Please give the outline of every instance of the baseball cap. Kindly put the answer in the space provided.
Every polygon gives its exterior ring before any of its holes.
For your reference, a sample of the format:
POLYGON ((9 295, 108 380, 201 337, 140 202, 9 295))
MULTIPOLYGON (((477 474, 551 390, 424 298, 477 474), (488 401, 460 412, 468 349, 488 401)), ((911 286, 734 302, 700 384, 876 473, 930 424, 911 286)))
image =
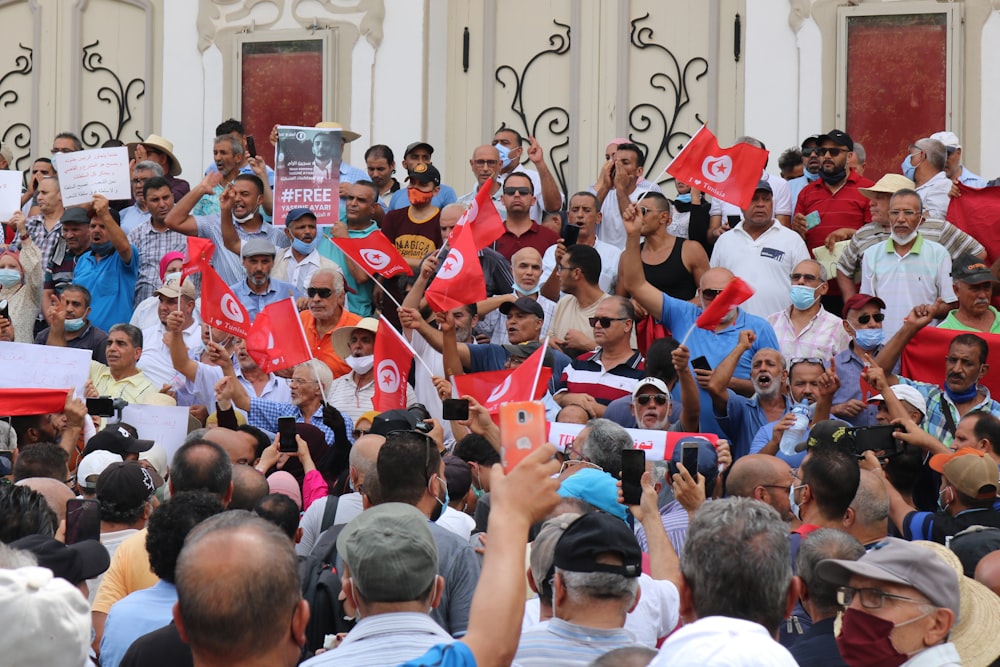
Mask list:
POLYGON ((795 452, 802 452, 811 447, 826 444, 838 444, 853 447, 854 439, 849 430, 851 424, 835 419, 820 421, 812 427, 806 440, 796 445, 795 452))
POLYGON ((98 540, 85 540, 72 545, 66 545, 50 537, 36 534, 27 536, 10 543, 11 547, 30 552, 35 556, 40 566, 50 569, 56 577, 62 578, 74 585, 95 577, 106 571, 110 564, 110 557, 105 547, 98 540))
POLYGON ((422 183, 432 183, 436 186, 441 184, 441 179, 439 171, 431 164, 421 163, 416 165, 408 171, 407 181, 422 183))
POLYGON ((577 513, 565 513, 549 519, 544 522, 531 545, 529 557, 529 565, 537 590, 541 593, 546 587, 546 594, 551 596, 551 590, 548 582, 553 573, 553 562, 555 546, 567 528, 582 515, 577 513))
POLYGON ((665 383, 657 377, 646 377, 639 381, 636 385, 632 393, 632 398, 634 399, 644 387, 651 386, 657 389, 661 393, 666 394, 669 398, 670 392, 665 383))
POLYGON ((979 284, 987 282, 1000 282, 991 272, 988 265, 970 253, 965 253, 952 264, 951 278, 969 284, 979 284))
POLYGON ((294 222, 306 216, 310 216, 316 220, 316 216, 314 212, 308 208, 300 207, 289 210, 286 216, 286 226, 290 225, 294 222))
POLYGON ((276 256, 276 248, 272 242, 264 238, 254 237, 242 243, 241 258, 245 258, 260 255, 265 255, 276 256))
POLYGON ((394 431, 411 430, 415 428, 417 421, 415 416, 411 413, 405 410, 390 410, 378 414, 372 418, 370 433, 385 436, 394 431))
MULTIPOLYGON (((922 415, 927 416, 927 410, 926 401, 919 391, 912 386, 901 384, 897 384, 889 388, 898 399, 907 403, 916 409, 920 411, 922 415)), ((883 394, 879 394, 870 398, 869 403, 884 400, 883 394)))
POLYGON ((931 134, 930 138, 939 141, 945 146, 949 153, 962 148, 958 137, 955 133, 948 131, 942 131, 931 134))
POLYGON ((357 322, 357 324, 350 326, 345 326, 335 329, 331 337, 331 342, 334 350, 337 355, 345 359, 351 355, 350 346, 350 339, 353 332, 359 329, 377 334, 379 326, 379 320, 371 317, 366 317, 357 322))
POLYGON ((462 498, 467 494, 472 484, 472 474, 470 466, 465 460, 453 455, 448 455, 443 457, 445 465, 445 476, 448 492, 450 498, 462 498))
POLYGON ((618 489, 616 480, 612 475, 604 471, 593 468, 586 468, 576 472, 562 481, 558 490, 559 496, 576 498, 585 501, 606 513, 619 519, 624 522, 626 518, 625 506, 618 503, 618 489))
POLYGON ((158 296, 161 295, 169 299, 177 298, 182 295, 191 299, 196 299, 196 294, 194 284, 192 280, 185 280, 182 284, 179 278, 172 278, 165 283, 153 293, 158 296))
POLYGON ((846 133, 838 129, 833 129, 817 138, 817 144, 829 140, 840 146, 846 147, 849 151, 853 151, 854 147, 854 143, 851 137, 846 133))
POLYGON ((103 507, 108 505, 117 510, 126 511, 139 507, 153 496, 163 481, 155 470, 150 470, 136 461, 123 461, 110 464, 100 475, 96 485, 96 494, 103 507))
POLYGON ((411 505, 400 503, 385 503, 366 510, 348 524, 337 538, 337 550, 349 568, 354 582, 363 598, 372 602, 400 602, 417 600, 429 590, 438 572, 438 557, 436 544, 428 526, 427 517, 411 505))
POLYGON ((45 665, 49 667, 77 667, 86 664, 91 638, 91 616, 88 601, 75 586, 55 577, 51 571, 42 566, 0 570, 0 627, 17 628, 17 632, 6 633, 3 649, 4 662, 13 665, 45 665))
POLYGON ((815 145, 819 143, 820 137, 822 135, 814 134, 807 137, 801 142, 800 147, 805 148, 809 144, 813 144, 815 145))
POLYGON ((876 296, 858 293, 846 300, 842 312, 842 317, 845 318, 850 310, 859 310, 870 303, 876 303, 880 309, 886 309, 886 304, 882 299, 876 296))
POLYGON ((617 574, 631 578, 641 575, 642 552, 635 535, 626 523, 604 512, 588 512, 568 526, 556 543, 553 555, 553 564, 560 569, 580 573, 602 572, 617 574), (622 565, 599 562, 601 555, 613 553, 621 557, 622 565))
POLYGON ((84 452, 84 456, 98 450, 106 450, 118 454, 124 458, 127 453, 138 453, 150 449, 155 442, 151 440, 137 439, 123 424, 112 424, 96 434, 87 442, 84 452))
POLYGON ((423 141, 417 141, 409 144, 406 148, 403 155, 405 159, 411 152, 420 147, 426 148, 427 152, 432 155, 435 149, 428 143, 423 141))
POLYGON ((544 320, 544 312, 538 301, 529 297, 518 297, 515 301, 502 303, 499 307, 500 312, 505 316, 509 315, 511 310, 516 309, 528 314, 533 315, 544 320))
POLYGON ((85 490, 92 491, 96 490, 97 479, 106 468, 114 463, 123 461, 123 457, 116 453, 105 450, 97 450, 82 458, 77 468, 77 481, 80 487, 85 490))
POLYGON ((889 173, 882 176, 873 186, 866 188, 859 188, 859 192, 868 198, 873 199, 876 193, 893 194, 898 191, 904 189, 912 189, 916 186, 912 180, 900 174, 889 173))
POLYGON ((831 559, 826 559, 818 563, 817 572, 823 579, 838 585, 849 585, 852 575, 890 582, 914 588, 929 599, 934 606, 952 609, 958 621, 960 606, 960 593, 958 575, 945 561, 935 554, 931 555, 925 547, 898 538, 888 537, 873 546, 858 561, 831 559))
POLYGON ((86 211, 82 208, 73 206, 65 208, 64 212, 60 219, 61 224, 88 224, 89 226, 90 220, 86 211))
POLYGON ((929 464, 931 469, 944 475, 947 479, 958 491, 967 496, 978 499, 990 499, 996 496, 998 484, 998 471, 996 463, 981 450, 969 447, 964 447, 954 452, 937 454, 931 457, 929 464))
POLYGON ((763 190, 768 192, 773 193, 773 190, 771 186, 768 181, 764 180, 760 180, 755 188, 755 192, 758 191, 763 190))

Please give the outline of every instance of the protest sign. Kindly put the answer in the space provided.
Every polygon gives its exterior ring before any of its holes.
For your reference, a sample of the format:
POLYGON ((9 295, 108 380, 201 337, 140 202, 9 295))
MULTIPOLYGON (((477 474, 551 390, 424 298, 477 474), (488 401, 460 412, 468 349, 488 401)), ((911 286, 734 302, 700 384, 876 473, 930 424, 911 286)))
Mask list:
MULTIPOLYGON (((661 461, 670 460, 676 443, 682 438, 695 436, 705 438, 717 447, 718 436, 711 433, 692 433, 638 429, 625 429, 632 438, 635 448, 645 451, 647 461, 661 461)), ((559 451, 566 451, 567 447, 573 442, 584 426, 580 424, 549 422, 549 442, 553 443, 559 451)))
POLYGON ((168 461, 172 461, 173 455, 182 444, 187 434, 189 409, 184 406, 168 406, 129 404, 122 410, 122 421, 135 427, 139 438, 152 440, 160 444, 166 450, 168 461))
POLYGON ((68 153, 60 153, 57 159, 60 190, 63 206, 71 206, 91 202, 94 194, 100 194, 111 200, 127 200, 131 198, 129 162, 127 148, 123 147, 87 150, 68 153))
POLYGON ((9 170, 0 170, 0 219, 8 220, 14 212, 21 210, 20 200, 22 176, 19 171, 9 170))
POLYGON ((84 397, 84 385, 89 376, 92 354, 91 350, 8 342, 0 346, 0 368, 4 368, 0 376, 0 388, 42 388, 75 389, 77 397, 84 397))
POLYGON ((341 137, 339 129, 286 126, 279 126, 275 160, 274 205, 274 225, 283 225, 289 211, 295 208, 309 208, 316 216, 318 225, 333 225, 339 218, 340 195, 339 189, 341 158, 341 137))

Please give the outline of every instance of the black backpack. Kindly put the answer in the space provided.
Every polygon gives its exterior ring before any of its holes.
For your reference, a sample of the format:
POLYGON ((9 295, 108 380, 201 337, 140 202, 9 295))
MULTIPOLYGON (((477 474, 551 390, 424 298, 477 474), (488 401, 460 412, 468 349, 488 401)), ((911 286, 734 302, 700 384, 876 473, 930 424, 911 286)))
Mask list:
POLYGON ((337 500, 336 496, 329 496, 324 514, 322 525, 324 529, 310 554, 302 559, 299 564, 303 598, 310 604, 310 617, 306 630, 306 652, 312 653, 323 646, 325 635, 347 632, 355 625, 354 620, 346 620, 343 604, 338 598, 341 591, 341 574, 337 569, 337 538, 345 525, 339 525, 327 528, 332 523, 336 512, 337 500))

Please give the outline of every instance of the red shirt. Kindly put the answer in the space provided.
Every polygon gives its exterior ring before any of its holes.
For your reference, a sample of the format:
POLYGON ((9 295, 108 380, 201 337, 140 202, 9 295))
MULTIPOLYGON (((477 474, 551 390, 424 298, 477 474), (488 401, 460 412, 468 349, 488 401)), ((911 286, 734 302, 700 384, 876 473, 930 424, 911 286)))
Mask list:
POLYGON ((820 216, 820 225, 807 231, 805 241, 811 254, 814 248, 823 246, 828 235, 838 229, 846 227, 856 229, 871 221, 870 200, 860 192, 859 188, 872 186, 874 182, 857 174, 851 169, 845 183, 833 194, 821 178, 805 186, 799 193, 794 213, 805 215, 816 210, 820 216))
POLYGON ((558 234, 532 220, 532 226, 519 236, 505 228, 504 234, 494 242, 494 249, 510 261, 513 255, 523 248, 528 247, 535 248, 543 257, 548 247, 556 243, 559 238, 558 234))

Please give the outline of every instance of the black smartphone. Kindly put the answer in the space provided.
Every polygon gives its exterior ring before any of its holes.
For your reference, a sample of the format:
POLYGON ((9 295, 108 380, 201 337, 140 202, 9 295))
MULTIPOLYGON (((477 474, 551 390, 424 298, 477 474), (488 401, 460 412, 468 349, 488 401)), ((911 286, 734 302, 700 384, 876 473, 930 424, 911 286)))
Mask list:
POLYGON ((296 440, 295 417, 278 417, 279 451, 287 453, 298 451, 298 446, 296 440))
POLYGON ((890 425, 879 425, 850 429, 850 433, 854 439, 854 452, 858 458, 863 458, 866 451, 884 452, 883 456, 891 456, 900 451, 899 442, 895 436, 896 426, 890 425))
POLYGON ((86 540, 100 540, 100 525, 101 521, 100 506, 98 500, 88 499, 71 498, 66 501, 66 523, 65 544, 70 545, 86 540))
POLYGON ((636 505, 640 503, 642 491, 641 484, 641 479, 646 467, 645 451, 637 449, 624 449, 622 453, 622 465, 621 476, 624 501, 625 505, 636 505))
POLYGON ((577 244, 580 231, 580 226, 565 221, 562 226, 561 235, 564 245, 568 248, 577 244))
POLYGON ((10 318, 8 305, 8 301, 5 299, 0 301, 0 316, 10 321, 10 318))
POLYGON ((705 356, 699 356, 691 361, 692 367, 697 370, 710 371, 713 369, 705 356))
POLYGON ((683 466, 688 472, 693 479, 697 480, 698 470, 698 463, 700 444, 691 442, 682 444, 682 453, 681 462, 683 466))
POLYGON ((246 136, 247 146, 248 153, 250 157, 257 157, 257 154, 255 144, 255 138, 251 135, 246 136))
POLYGON ((445 420, 467 420, 469 417, 469 403, 467 399, 449 398, 442 401, 442 418, 445 420))
POLYGON ((103 397, 89 398, 86 399, 86 406, 88 414, 92 416, 105 417, 110 417, 115 415, 114 400, 111 396, 101 396, 103 397))

